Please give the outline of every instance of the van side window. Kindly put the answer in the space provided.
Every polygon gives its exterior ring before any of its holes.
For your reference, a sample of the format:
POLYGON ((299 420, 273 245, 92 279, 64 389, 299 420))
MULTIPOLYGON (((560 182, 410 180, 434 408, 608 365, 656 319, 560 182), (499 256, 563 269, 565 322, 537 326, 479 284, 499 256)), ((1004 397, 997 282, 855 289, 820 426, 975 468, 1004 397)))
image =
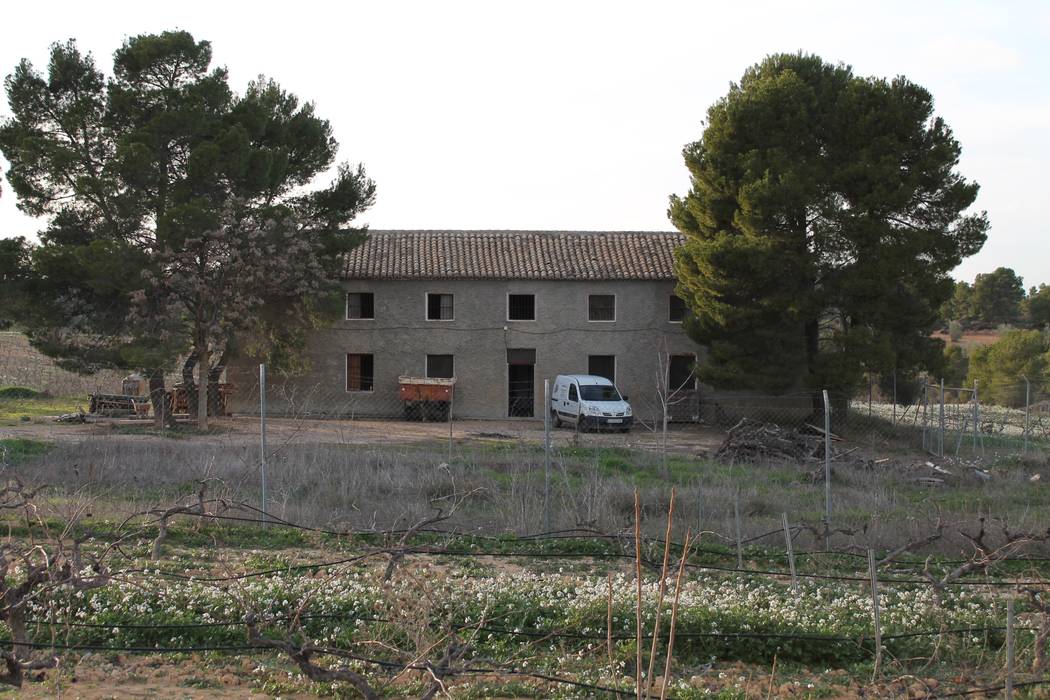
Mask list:
POLYGON ((575 384, 571 384, 569 387, 569 392, 568 401, 578 401, 578 395, 577 390, 575 384))

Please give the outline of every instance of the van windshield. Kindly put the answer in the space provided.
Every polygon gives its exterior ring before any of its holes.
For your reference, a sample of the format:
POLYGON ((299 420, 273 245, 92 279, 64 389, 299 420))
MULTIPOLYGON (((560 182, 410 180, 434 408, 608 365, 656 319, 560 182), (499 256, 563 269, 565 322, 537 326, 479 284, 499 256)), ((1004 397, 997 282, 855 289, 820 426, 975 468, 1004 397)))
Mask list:
POLYGON ((599 402, 617 402, 622 400, 617 390, 614 386, 606 385, 587 385, 581 387, 581 395, 583 400, 599 402))

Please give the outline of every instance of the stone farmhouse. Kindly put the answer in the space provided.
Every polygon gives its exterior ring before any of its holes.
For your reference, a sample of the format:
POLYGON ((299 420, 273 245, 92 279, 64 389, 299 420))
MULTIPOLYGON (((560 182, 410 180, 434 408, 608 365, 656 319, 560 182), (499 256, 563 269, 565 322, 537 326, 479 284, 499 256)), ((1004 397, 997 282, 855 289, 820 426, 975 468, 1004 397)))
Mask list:
MULTIPOLYGON (((690 375, 700 349, 681 329, 686 307, 674 294, 673 252, 684 240, 678 233, 644 232, 488 231, 375 231, 347 257, 345 272, 346 306, 344 319, 313 335, 308 344, 309 371, 299 376, 269 379, 268 404, 276 412, 339 416, 399 416, 398 376, 455 377, 454 415, 458 418, 542 418, 544 380, 560 374, 585 373, 610 377, 631 401, 637 415, 657 405, 659 386, 682 387, 675 405, 675 417, 688 419, 698 413, 698 388, 690 375)), ((255 367, 243 363, 227 368, 227 378, 240 388, 233 410, 257 411, 257 396, 242 388, 256 386, 255 367)))

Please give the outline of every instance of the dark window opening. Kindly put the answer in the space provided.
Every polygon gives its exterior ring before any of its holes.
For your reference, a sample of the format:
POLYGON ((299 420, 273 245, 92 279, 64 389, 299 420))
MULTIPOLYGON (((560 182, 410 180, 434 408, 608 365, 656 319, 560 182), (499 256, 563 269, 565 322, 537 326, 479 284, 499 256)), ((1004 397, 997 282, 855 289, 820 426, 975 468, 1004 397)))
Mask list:
POLYGON ((429 378, 454 378, 454 364, 452 355, 428 355, 426 359, 426 376, 429 378))
POLYGON ((372 391, 374 383, 374 363, 372 354, 346 354, 346 391, 372 391))
POLYGON ((568 399, 570 401, 576 402, 579 398, 575 384, 570 384, 569 388, 568 399))
POLYGON ((679 390, 694 390, 696 387, 696 380, 693 374, 693 369, 696 359, 694 355, 674 355, 669 358, 668 377, 668 390, 672 393, 679 390))
POLYGON ((530 321, 535 320, 535 295, 531 294, 510 294, 508 297, 508 320, 530 321))
POLYGON ((677 323, 679 322, 683 322, 687 313, 687 309, 684 300, 675 295, 671 295, 669 299, 669 321, 677 323))
POLYGON ((615 321, 615 295, 589 295, 589 311, 588 316, 590 321, 615 321))
POLYGON ((604 402, 617 402, 622 400, 621 397, 615 387, 607 385, 587 385, 581 387, 581 392, 583 399, 587 401, 604 402))
POLYGON ((347 296, 347 319, 360 319, 369 320, 374 319, 374 293, 349 293, 347 296))
POLYGON ((611 381, 615 382, 615 355, 590 355, 588 358, 588 374, 603 377, 611 381))
POLYGON ((427 320, 453 320, 453 295, 449 294, 427 293, 427 320))

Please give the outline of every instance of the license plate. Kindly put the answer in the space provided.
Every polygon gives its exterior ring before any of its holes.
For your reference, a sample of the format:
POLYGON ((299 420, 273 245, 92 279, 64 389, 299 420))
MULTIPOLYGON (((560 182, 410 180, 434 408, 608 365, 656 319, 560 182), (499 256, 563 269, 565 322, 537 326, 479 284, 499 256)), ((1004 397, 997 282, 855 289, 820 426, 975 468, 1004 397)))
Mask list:
POLYGON ((611 424, 614 423, 623 423, 622 419, 618 418, 609 418, 607 422, 611 424))

